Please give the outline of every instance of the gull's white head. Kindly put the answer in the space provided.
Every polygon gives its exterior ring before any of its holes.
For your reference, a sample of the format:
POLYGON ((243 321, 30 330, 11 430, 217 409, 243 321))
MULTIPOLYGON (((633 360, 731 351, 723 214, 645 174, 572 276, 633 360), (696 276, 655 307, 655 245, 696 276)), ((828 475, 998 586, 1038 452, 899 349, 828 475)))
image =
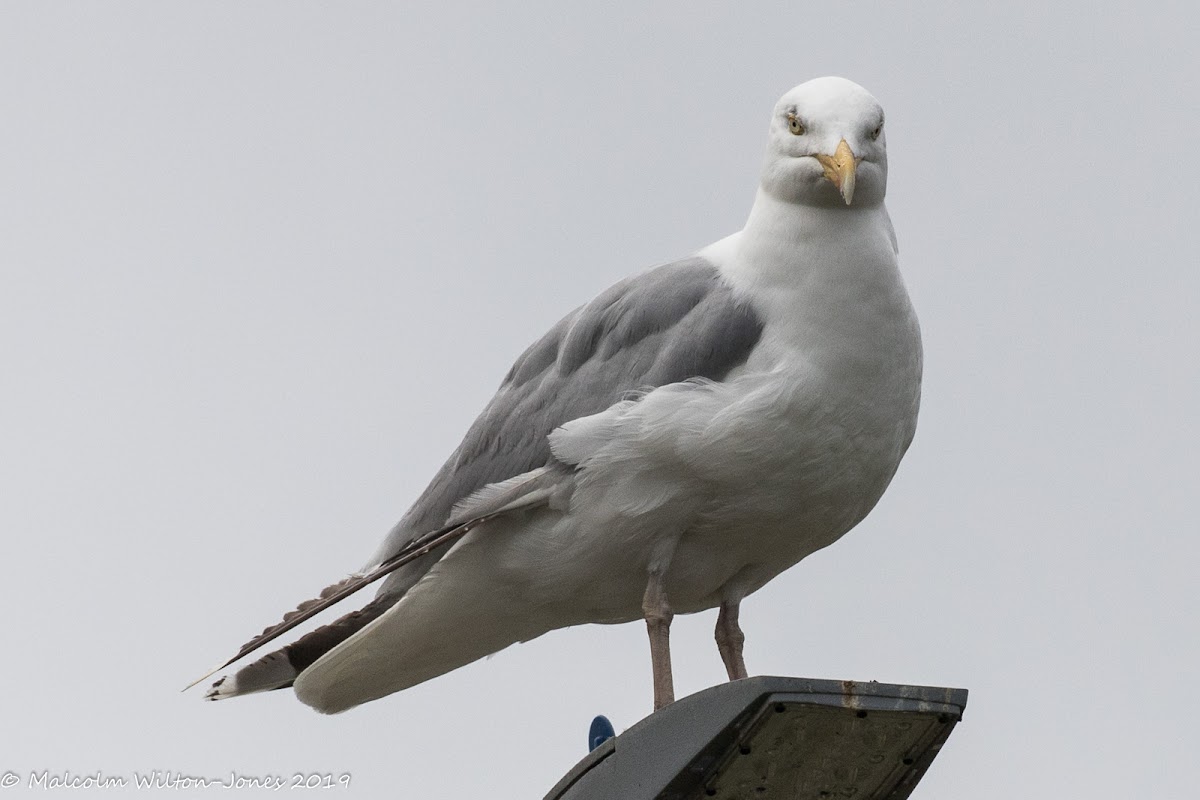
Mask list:
POLYGON ((809 206, 836 207, 874 206, 882 202, 886 189, 887 167, 883 110, 874 97, 859 85, 840 77, 823 77, 803 83, 783 95, 774 108, 761 184, 764 191, 782 201, 809 206))

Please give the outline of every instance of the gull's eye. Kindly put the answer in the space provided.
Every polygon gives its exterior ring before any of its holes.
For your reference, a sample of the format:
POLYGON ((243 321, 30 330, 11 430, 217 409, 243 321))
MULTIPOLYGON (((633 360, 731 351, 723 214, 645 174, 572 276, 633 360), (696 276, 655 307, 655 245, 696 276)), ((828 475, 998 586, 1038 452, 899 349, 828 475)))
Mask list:
POLYGON ((875 129, 871 132, 870 137, 872 141, 877 140, 882 132, 883 124, 882 122, 874 128, 875 129))
POLYGON ((787 116, 789 130, 795 135, 803 135, 806 131, 804 125, 794 113, 789 113, 787 116))

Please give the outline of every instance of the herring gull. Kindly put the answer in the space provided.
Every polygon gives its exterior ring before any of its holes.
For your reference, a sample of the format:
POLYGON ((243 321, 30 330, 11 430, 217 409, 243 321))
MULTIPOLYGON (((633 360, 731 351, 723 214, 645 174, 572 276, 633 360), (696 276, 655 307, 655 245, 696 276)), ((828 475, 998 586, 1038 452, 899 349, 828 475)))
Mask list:
POLYGON ((923 360, 918 323, 899 272, 895 235, 884 204, 887 167, 882 107, 865 89, 845 79, 828 77, 809 81, 787 92, 773 109, 759 188, 744 228, 689 257, 625 279, 566 316, 518 358, 497 392, 429 486, 389 534, 368 568, 329 587, 256 637, 214 673, 369 583, 386 578, 366 605, 217 681, 205 696, 212 700, 293 685, 298 699, 324 713, 339 712, 428 680, 505 648, 565 626, 645 620, 649 633, 655 709, 674 700, 668 635, 673 615, 718 608, 715 639, 730 680, 747 677, 738 617, 741 600, 808 555, 831 544, 862 520, 884 493, 915 433, 923 360))

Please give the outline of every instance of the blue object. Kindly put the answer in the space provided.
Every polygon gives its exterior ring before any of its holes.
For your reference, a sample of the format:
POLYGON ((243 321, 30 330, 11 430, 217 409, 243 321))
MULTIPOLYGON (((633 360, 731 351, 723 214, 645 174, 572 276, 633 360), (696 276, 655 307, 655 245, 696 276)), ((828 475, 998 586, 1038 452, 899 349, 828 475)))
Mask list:
POLYGON ((615 734, 614 728, 610 721, 603 715, 599 715, 594 718, 589 729, 588 740, 588 746, 589 752, 595 749, 609 739, 614 738, 615 734))

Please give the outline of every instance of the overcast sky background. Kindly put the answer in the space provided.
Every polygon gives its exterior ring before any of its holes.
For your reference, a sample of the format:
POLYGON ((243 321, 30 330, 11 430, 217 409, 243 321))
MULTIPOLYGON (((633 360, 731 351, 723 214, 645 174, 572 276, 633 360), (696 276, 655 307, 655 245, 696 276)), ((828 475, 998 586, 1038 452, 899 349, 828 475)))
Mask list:
MULTIPOLYGON (((916 441, 879 508, 849 536, 777 579, 742 606, 751 673, 968 687, 968 713, 916 794, 921 798, 1194 797, 1197 699, 1197 472, 1200 108, 1193 34, 1200 20, 1191 4, 869 4, 650 4, 625 17, 596 4, 416 5, 294 2, 4 3, 0 8, 0 501, 3 640, 0 770, 130 775, 156 769, 207 777, 352 773, 352 797, 540 797, 584 752, 588 722, 602 712, 624 730, 650 711, 650 666, 643 625, 565 630, 338 717, 319 716, 284 691, 210 705, 179 689, 301 599, 362 564, 460 439, 517 354, 563 314, 628 273, 685 255, 742 226, 754 194, 769 113, 778 95, 810 77, 838 73, 866 85, 888 109, 889 204, 926 343, 925 400, 916 441)), ((724 679, 707 614, 677 619, 673 638, 678 693, 691 694, 724 679)))

